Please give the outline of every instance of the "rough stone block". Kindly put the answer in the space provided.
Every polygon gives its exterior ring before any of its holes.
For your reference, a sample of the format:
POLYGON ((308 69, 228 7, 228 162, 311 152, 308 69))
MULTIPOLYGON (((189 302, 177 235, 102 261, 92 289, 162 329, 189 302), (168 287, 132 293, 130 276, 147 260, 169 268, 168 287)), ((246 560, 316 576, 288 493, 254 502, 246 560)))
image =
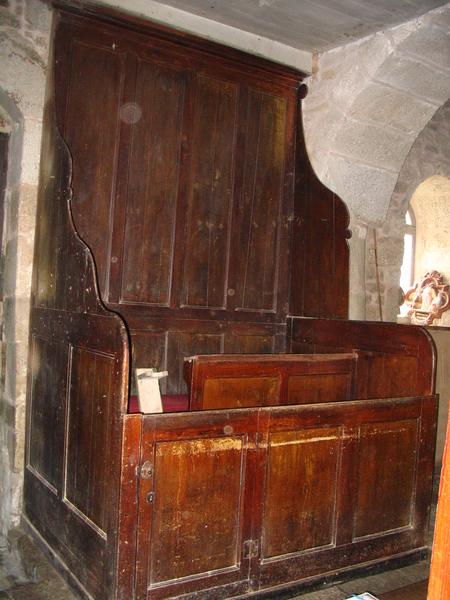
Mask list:
POLYGON ((447 5, 437 10, 431 11, 422 17, 422 22, 426 24, 433 24, 438 26, 442 29, 448 31, 450 30, 450 7, 447 3, 447 5))
POLYGON ((379 224, 384 220, 391 196, 397 177, 396 173, 357 162, 355 159, 336 155, 331 155, 329 165, 330 177, 335 183, 335 190, 350 207, 354 215, 363 222, 371 224, 379 224))
POLYGON ((5 254, 3 278, 3 294, 5 299, 14 295, 16 286, 17 260, 17 246, 18 238, 10 238, 5 247, 5 254))
POLYGON ((406 52, 423 59, 425 56, 426 62, 433 63, 442 69, 448 70, 450 63, 450 33, 438 27, 430 26, 422 26, 417 32, 410 36, 402 43, 401 48, 402 52, 406 52))
POLYGON ((26 0, 25 5, 25 17, 33 30, 39 30, 44 32, 48 32, 50 28, 52 14, 47 5, 40 0, 26 0))
POLYGON ((398 172, 416 136, 401 132, 387 129, 381 126, 377 126, 349 119, 346 125, 340 132, 335 142, 333 151, 349 158, 353 157, 356 161, 384 169, 398 172))
POLYGON ((35 51, 28 41, 23 38, 19 33, 14 32, 7 35, 0 31, 0 60, 2 67, 0 74, 0 86, 14 102, 25 118, 29 116, 36 119, 42 119, 45 85, 45 65, 42 59, 35 51))
POLYGON ((42 123, 40 119, 34 119, 30 118, 25 121, 24 132, 24 150, 22 158, 22 182, 25 183, 37 185, 39 178, 39 167, 40 151, 42 132, 42 123))
POLYGON ((12 14, 8 8, 8 4, 0 2, 0 28, 5 27, 12 27, 19 28, 19 21, 16 16, 12 14))
POLYGON ((15 319, 15 329, 14 333, 16 342, 28 343, 29 326, 30 310, 30 302, 29 298, 18 298, 15 303, 14 315, 15 319))
POLYGON ((450 72, 447 77, 441 71, 423 63, 419 57, 417 60, 411 56, 402 55, 401 49, 388 57, 382 68, 377 74, 377 80, 383 82, 425 99, 439 106, 448 99, 450 84, 450 72))
POLYGON ((380 83, 371 83, 356 98, 350 110, 350 116, 355 120, 377 123, 382 127, 387 126, 403 130, 408 133, 413 134, 424 127, 436 110, 436 105, 421 100, 405 92, 380 83))

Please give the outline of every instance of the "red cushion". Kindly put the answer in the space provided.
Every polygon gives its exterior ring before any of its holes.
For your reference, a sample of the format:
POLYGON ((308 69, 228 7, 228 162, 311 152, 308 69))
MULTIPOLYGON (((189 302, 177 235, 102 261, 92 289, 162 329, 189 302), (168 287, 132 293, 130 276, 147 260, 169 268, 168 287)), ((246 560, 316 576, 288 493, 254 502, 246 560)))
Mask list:
MULTIPOLYGON (((181 412, 189 410, 189 399, 187 395, 162 395, 163 412, 181 412)), ((139 413, 139 407, 137 395, 130 395, 128 411, 130 413, 139 413)))

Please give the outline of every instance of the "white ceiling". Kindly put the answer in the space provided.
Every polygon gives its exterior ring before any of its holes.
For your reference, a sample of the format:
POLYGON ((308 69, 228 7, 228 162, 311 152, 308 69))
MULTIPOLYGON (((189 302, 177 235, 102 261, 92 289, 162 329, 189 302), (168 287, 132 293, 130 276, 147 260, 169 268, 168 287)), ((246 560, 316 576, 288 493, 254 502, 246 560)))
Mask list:
POLYGON ((439 0, 155 0, 158 4, 174 7, 190 13, 270 39, 295 48, 311 52, 326 50, 366 36, 382 29, 391 27, 419 16, 437 7, 447 4, 447 1, 439 0))

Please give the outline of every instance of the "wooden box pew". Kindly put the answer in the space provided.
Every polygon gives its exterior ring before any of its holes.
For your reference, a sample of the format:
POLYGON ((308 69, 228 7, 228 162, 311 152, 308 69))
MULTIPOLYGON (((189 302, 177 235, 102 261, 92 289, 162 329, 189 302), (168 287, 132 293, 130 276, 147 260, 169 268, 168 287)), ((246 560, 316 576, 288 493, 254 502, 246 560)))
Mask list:
POLYGON ((437 399, 434 394, 435 352, 431 339, 421 328, 348 321, 348 213, 343 202, 317 180, 308 161, 301 124, 301 102, 305 95, 304 75, 294 69, 84 2, 61 1, 55 15, 44 124, 32 291, 23 521, 85 597, 96 600, 223 599, 306 585, 355 568, 420 557, 424 551, 431 494, 437 399), (169 372, 162 384, 163 414, 138 413, 132 378, 137 367, 169 372))
MULTIPOLYGON (((208 599, 213 588, 215 597, 231 597, 240 594, 309 583, 330 574, 391 559, 404 559, 422 556, 426 550, 437 399, 431 395, 415 397, 366 399, 355 397, 358 353, 344 353, 335 355, 241 355, 196 356, 187 358, 185 371, 189 392, 189 411, 177 414, 127 416, 123 425, 135 428, 135 443, 141 447, 141 471, 152 474, 140 483, 137 555, 137 592, 139 598, 191 597, 208 599)), ((397 377, 394 369, 385 376, 397 377)))

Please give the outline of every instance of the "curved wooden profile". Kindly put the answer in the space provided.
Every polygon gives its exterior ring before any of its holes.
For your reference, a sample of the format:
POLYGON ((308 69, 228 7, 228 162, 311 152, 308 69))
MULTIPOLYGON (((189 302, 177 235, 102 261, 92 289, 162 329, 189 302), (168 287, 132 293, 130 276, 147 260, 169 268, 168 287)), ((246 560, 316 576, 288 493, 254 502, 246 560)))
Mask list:
MULTIPOLYGON (((291 297, 290 314, 297 316, 337 318, 348 319, 349 281, 349 250, 347 240, 351 235, 348 229, 349 221, 349 214, 345 203, 318 179, 311 165, 306 148, 300 107, 297 114, 298 119, 296 145, 295 193, 293 243, 293 267, 291 271, 291 297)), ((300 87, 300 98, 306 96, 306 85, 300 87)))
POLYGON ((125 325, 120 317, 105 308, 99 296, 95 266, 90 250, 77 234, 71 215, 71 159, 69 151, 55 124, 53 85, 49 81, 44 121, 39 197, 38 202, 31 310, 27 439, 24 497, 24 517, 53 550, 84 588, 99 591, 99 597, 107 597, 115 576, 112 567, 116 555, 122 433, 121 417, 126 411, 128 388, 129 341, 125 325))

